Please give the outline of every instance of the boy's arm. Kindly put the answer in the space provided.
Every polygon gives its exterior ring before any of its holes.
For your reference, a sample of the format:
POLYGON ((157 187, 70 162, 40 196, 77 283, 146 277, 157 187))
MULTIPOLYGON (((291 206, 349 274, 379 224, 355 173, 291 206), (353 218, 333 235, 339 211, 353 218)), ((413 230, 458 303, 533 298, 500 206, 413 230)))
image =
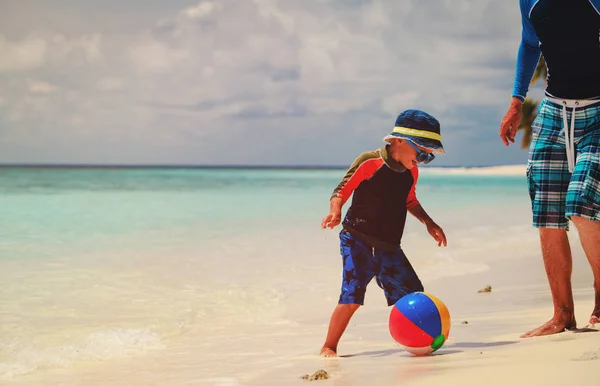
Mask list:
POLYGON ((414 181, 407 198, 407 210, 416 218, 427 227, 429 234, 438 242, 438 246, 447 245, 446 237, 441 227, 437 225, 427 213, 416 198, 416 186, 418 178, 418 168, 414 166, 411 170, 414 181))
POLYGON ((430 216, 429 216, 421 205, 420 203, 407 210, 412 214, 412 215, 422 223, 426 225, 430 224, 434 222, 430 216))
POLYGON ((406 203, 407 209, 409 211, 414 207, 420 204, 416 196, 416 187, 418 179, 419 174, 418 167, 414 166, 410 171, 413 177, 413 183, 407 197, 406 203))
POLYGON ((330 211, 328 215, 324 217, 321 224, 321 228, 328 228, 332 229, 341 223, 341 209, 343 205, 341 197, 332 197, 330 201, 330 211))
POLYGON ((408 210, 411 214, 425 225, 429 234, 438 242, 438 246, 447 246, 447 240, 444 232, 442 228, 433 221, 420 204, 417 205, 408 210))
POLYGON ((422 207, 416 196, 416 187, 419 175, 418 168, 416 166, 409 170, 411 171, 413 178, 413 183, 409 192, 406 202, 407 210, 422 223, 426 224, 433 221, 428 215, 422 207))
POLYGON ((330 212, 322 221, 321 228, 333 228, 341 223, 341 213, 342 207, 362 181, 369 178, 380 167, 383 162, 377 151, 364 153, 357 157, 333 192, 330 199, 330 212))
POLYGON ((330 199, 336 198, 340 198, 342 206, 349 199, 353 192, 360 184, 364 180, 370 178, 373 174, 383 163, 383 161, 377 151, 369 152, 363 153, 356 158, 340 182, 334 190, 330 199))

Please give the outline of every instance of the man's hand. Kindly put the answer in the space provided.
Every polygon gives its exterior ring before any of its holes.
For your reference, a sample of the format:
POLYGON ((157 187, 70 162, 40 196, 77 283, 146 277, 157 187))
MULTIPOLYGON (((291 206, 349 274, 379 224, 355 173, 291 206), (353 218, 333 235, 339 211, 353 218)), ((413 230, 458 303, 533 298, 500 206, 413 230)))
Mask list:
POLYGON ((439 247, 443 246, 447 246, 447 240, 444 232, 441 227, 436 224, 435 222, 431 221, 426 223, 427 230, 432 237, 438 242, 439 247))
POLYGON ((341 212, 332 212, 327 215, 327 216, 323 218, 321 225, 322 230, 323 229, 328 228, 332 229, 336 226, 340 224, 341 220, 341 212))
POLYGON ((521 121, 522 110, 522 106, 523 102, 518 98, 514 97, 511 99, 511 103, 508 110, 505 115, 501 123, 500 130, 500 136, 505 146, 509 146, 510 143, 514 143, 516 133, 521 121))

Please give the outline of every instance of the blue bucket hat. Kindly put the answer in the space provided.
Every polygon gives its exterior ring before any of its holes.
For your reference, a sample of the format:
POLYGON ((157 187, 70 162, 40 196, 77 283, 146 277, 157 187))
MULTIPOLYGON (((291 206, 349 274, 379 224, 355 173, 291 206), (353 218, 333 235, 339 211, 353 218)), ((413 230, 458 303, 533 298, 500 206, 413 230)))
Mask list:
POLYGON ((439 121, 429 114, 420 110, 410 109, 404 111, 397 117, 393 131, 383 139, 386 141, 391 138, 400 138, 409 140, 417 145, 443 155, 444 151, 441 141, 440 125, 439 121))

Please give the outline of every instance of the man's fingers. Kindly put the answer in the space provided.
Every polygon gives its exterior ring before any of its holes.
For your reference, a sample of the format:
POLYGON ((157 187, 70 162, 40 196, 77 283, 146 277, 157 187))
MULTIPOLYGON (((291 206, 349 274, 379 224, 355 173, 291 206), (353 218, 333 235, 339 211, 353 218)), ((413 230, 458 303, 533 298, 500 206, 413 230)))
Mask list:
POLYGON ((501 131, 500 135, 501 139, 505 145, 505 146, 509 146, 509 142, 514 143, 515 142, 516 130, 511 129, 507 130, 501 129, 501 131))
POLYGON ((518 126, 520 123, 520 114, 517 112, 509 110, 505 116, 501 123, 500 130, 500 136, 505 146, 509 146, 510 143, 514 143, 517 130, 518 126))
POLYGON ((509 145, 508 138, 507 139, 509 130, 507 129, 507 125, 506 121, 504 121, 501 123, 500 132, 500 137, 505 146, 507 146, 509 145))
POLYGON ((509 130, 508 129, 507 135, 508 139, 514 142, 514 139, 516 135, 516 126, 512 125, 511 126, 509 130))

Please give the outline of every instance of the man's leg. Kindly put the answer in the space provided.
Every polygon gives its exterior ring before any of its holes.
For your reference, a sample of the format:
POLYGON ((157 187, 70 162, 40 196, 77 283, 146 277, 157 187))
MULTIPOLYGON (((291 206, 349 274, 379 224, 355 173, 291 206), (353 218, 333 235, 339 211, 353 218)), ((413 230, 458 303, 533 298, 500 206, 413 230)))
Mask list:
POLYGON ((593 221, 581 218, 582 217, 572 217, 572 221, 576 226, 578 230, 582 246, 592 269, 594 279, 595 301, 595 305, 590 318, 589 323, 592 325, 600 323, 600 222, 593 221))
POLYGON ((566 213, 567 192, 571 177, 567 163, 562 106, 543 99, 537 116, 532 126, 532 141, 529 154, 527 177, 530 197, 532 203, 533 225, 540 229, 540 240, 542 255, 554 305, 554 314, 550 320, 537 328, 525 333, 521 337, 529 337, 553 334, 576 327, 571 284, 572 260, 569 242, 567 234, 568 224, 566 213))
POLYGON ((539 327, 524 334, 520 337, 529 337, 547 335, 561 332, 567 329, 572 329, 576 327, 576 323, 574 315, 574 308, 571 284, 572 264, 572 257, 566 229, 540 228, 540 239, 542 254, 546 272, 550 286, 554 307, 554 315, 549 321, 539 327))
POLYGON ((589 320, 591 325, 600 323, 600 102, 577 111, 578 117, 575 127, 575 136, 578 155, 567 194, 566 215, 571 218, 578 230, 582 246, 592 269, 594 279, 595 305, 589 320))

